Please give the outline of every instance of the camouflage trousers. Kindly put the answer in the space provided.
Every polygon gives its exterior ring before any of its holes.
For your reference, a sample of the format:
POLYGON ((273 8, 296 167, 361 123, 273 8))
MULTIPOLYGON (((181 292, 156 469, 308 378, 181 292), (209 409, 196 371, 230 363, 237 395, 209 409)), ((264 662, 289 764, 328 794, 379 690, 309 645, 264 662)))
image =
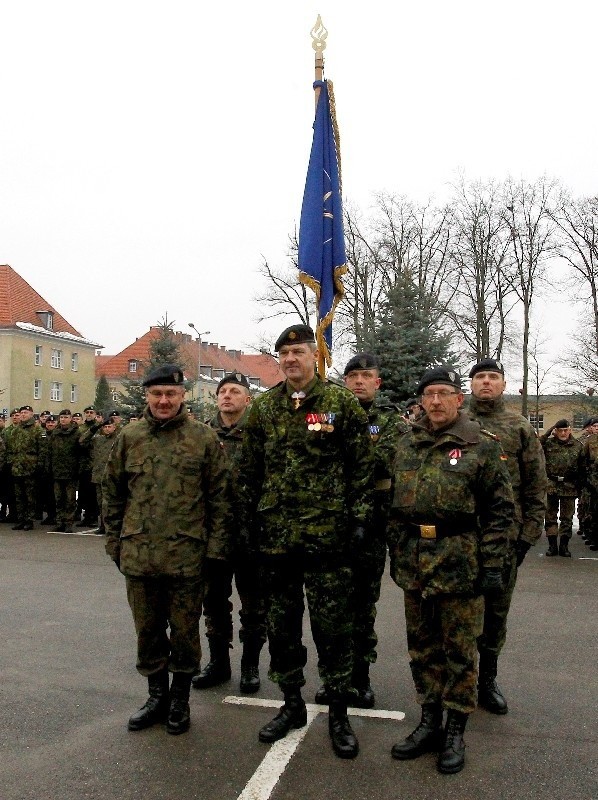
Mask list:
POLYGON ((318 667, 321 680, 331 693, 345 694, 351 685, 352 665, 352 571, 350 567, 320 560, 316 554, 305 560, 299 555, 265 557, 263 568, 263 583, 267 612, 268 641, 271 660, 269 674, 270 679, 282 687, 302 687, 305 683, 303 668, 307 660, 307 651, 302 642, 302 629, 304 610, 304 588, 310 616, 311 628, 318 655, 318 667))
POLYGON ((211 564, 216 568, 206 574, 206 585, 203 604, 207 638, 221 639, 231 644, 233 640, 233 605, 230 599, 233 592, 233 576, 241 604, 239 613, 240 623, 239 638, 242 643, 249 641, 262 644, 266 641, 267 632, 265 608, 261 584, 259 564, 256 558, 238 554, 230 562, 218 561, 211 564))
POLYGON ((79 474, 78 489, 78 498, 77 511, 84 513, 85 522, 95 525, 97 521, 98 514, 98 510, 95 487, 91 480, 91 470, 84 470, 79 474))
POLYGON ((137 638, 137 669, 140 674, 148 676, 167 668, 172 672, 182 672, 192 675, 198 673, 201 655, 199 632, 203 586, 201 577, 182 578, 166 576, 152 577, 141 577, 125 576, 128 601, 132 612, 137 638))
POLYGON ((384 528, 368 531, 369 536, 368 541, 363 550, 356 555, 353 567, 353 588, 352 599, 354 612, 353 625, 353 637, 354 659, 355 666, 361 663, 371 664, 376 662, 377 656, 376 648, 378 640, 375 630, 376 606, 380 596, 381 582, 386 560, 386 544, 384 528))
POLYGON ((547 497, 547 505, 545 517, 545 530, 547 536, 556 536, 560 533, 561 536, 570 538, 572 535, 572 529, 573 517, 575 510, 575 497, 550 494, 547 497))
POLYGON ((33 523, 36 506, 36 480, 34 476, 28 476, 26 477, 13 477, 14 489, 16 508, 16 515, 19 522, 26 523, 33 523))
POLYGON ((590 511, 590 497, 591 499, 590 491, 587 487, 581 488, 581 490, 577 505, 577 514, 579 522, 579 534, 586 534, 590 521, 591 514, 590 511))
POLYGON ((490 593, 484 597, 484 623, 482 633, 478 640, 478 649, 480 654, 487 653, 498 658, 506 640, 507 626, 507 619, 517 578, 516 556, 513 544, 510 541, 503 571, 503 591, 490 593))
POLYGON ((424 599, 419 591, 404 591, 404 597, 407 640, 411 671, 420 704, 441 704, 444 708, 470 713, 476 708, 477 696, 477 654, 476 641, 482 628, 483 598, 451 595, 438 595, 424 599))
POLYGON ((76 509, 76 481, 72 480, 54 480, 54 493, 56 508, 56 520, 59 525, 72 526, 74 522, 76 509))

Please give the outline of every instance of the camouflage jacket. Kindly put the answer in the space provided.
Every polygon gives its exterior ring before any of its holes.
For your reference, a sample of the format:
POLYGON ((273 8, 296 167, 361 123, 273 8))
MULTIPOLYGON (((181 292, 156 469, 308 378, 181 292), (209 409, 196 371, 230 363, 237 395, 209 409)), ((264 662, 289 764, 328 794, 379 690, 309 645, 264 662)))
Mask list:
POLYGON ((96 434, 101 428, 101 424, 94 420, 89 423, 86 419, 79 427, 79 444, 80 448, 79 461, 79 468, 80 472, 89 472, 92 468, 92 445, 93 439, 96 434))
POLYGON ((13 477, 32 477, 42 468, 41 455, 41 430, 35 423, 34 418, 15 426, 11 426, 6 439, 8 459, 13 477))
POLYGON ((4 468, 6 460, 6 446, 4 440, 4 436, 0 434, 0 472, 4 468))
POLYGON ((372 404, 361 404, 368 416, 368 428, 374 447, 374 517, 372 521, 375 528, 380 522, 379 513, 386 513, 388 509, 393 471, 393 464, 399 438, 410 430, 410 425, 403 419, 397 406, 390 403, 385 404, 376 402, 372 404))
POLYGON ((571 435, 564 443, 548 433, 540 437, 545 456, 547 477, 548 477, 548 494, 566 497, 575 497, 579 495, 581 484, 581 455, 584 445, 571 435))
POLYGON ((229 461, 233 475, 233 482, 238 478, 238 464, 240 460, 244 431, 248 416, 248 410, 246 410, 243 415, 235 425, 231 427, 224 426, 221 416, 219 412, 205 423, 215 431, 223 446, 229 461))
POLYGON ((593 493, 598 493, 598 434, 591 434, 585 438, 585 440, 582 445, 582 450, 580 456, 580 478, 582 486, 588 488, 593 493))
POLYGON ((480 400, 472 396, 469 402, 469 413, 472 418, 478 420, 481 426, 497 436, 507 457, 507 465, 511 479, 515 504, 515 521, 509 535, 510 540, 514 541, 520 538, 532 546, 539 539, 543 531, 546 502, 547 480, 544 455, 541 444, 533 428, 527 419, 517 413, 507 410, 502 396, 495 400, 480 400))
POLYGON ((244 518, 248 527, 259 528, 259 549, 265 554, 282 554, 301 547, 307 553, 345 554, 348 550, 350 525, 367 525, 371 517, 374 457, 367 416, 352 393, 344 388, 316 377, 306 389, 306 396, 296 409, 287 382, 282 382, 254 400, 247 417, 240 467, 240 484, 244 518))
POLYGON ((47 471, 52 480, 77 480, 79 472, 79 429, 76 423, 72 422, 65 430, 59 425, 53 430, 47 438, 47 454, 46 459, 47 471))
POLYGON ((91 481, 98 484, 101 483, 102 477, 112 449, 119 434, 119 431, 115 429, 112 433, 108 435, 98 430, 91 438, 91 481))
POLYGON ((406 590, 420 590, 424 596, 439 594, 471 594, 476 592, 479 567, 502 568, 506 554, 508 530, 512 524, 514 507, 512 491, 504 455, 496 438, 482 430, 478 424, 461 411, 456 421, 446 429, 436 433, 429 428, 426 417, 413 425, 411 431, 399 439, 394 468, 393 495, 389 526, 389 540, 391 552, 391 574, 399 586, 406 590), (420 525, 436 526, 436 538, 423 538, 420 525))
POLYGON ((106 551, 116 561, 120 560, 121 572, 133 576, 165 575, 187 577, 200 575, 205 557, 225 559, 229 549, 229 517, 228 488, 229 475, 224 451, 215 433, 202 423, 190 419, 184 406, 174 418, 164 422, 154 419, 146 406, 143 419, 119 431, 102 479, 104 521, 106 530, 106 551))

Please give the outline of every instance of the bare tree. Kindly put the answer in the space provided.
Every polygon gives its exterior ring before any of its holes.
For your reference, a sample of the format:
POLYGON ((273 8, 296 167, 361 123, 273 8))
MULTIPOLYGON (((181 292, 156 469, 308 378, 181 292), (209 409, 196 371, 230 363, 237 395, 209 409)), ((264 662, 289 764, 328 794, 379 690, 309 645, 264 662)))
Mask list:
POLYGON ((514 294, 513 273, 509 259, 510 230, 504 219, 504 207, 501 194, 501 187, 493 182, 478 182, 468 183, 462 178, 455 188, 456 194, 453 204, 453 222, 454 232, 451 254, 454 266, 450 277, 453 282, 453 301, 449 310, 449 314, 465 344, 468 357, 477 360, 488 357, 501 358, 507 338, 506 321, 517 300, 514 294))
POLYGON ((513 286, 522 307, 523 321, 522 360, 522 416, 528 416, 528 406, 529 348, 531 313, 534 294, 539 285, 545 278, 543 270, 554 253, 555 244, 554 237, 555 224, 550 216, 550 212, 557 190, 557 182, 543 177, 531 184, 523 180, 516 182, 510 179, 505 184, 505 220, 510 227, 511 241, 510 250, 515 271, 513 286))
POLYGON ((264 259, 258 271, 264 280, 264 288, 253 297, 266 310, 258 315, 256 321, 261 323, 265 320, 292 315, 299 318, 303 324, 309 324, 310 315, 316 314, 314 293, 307 290, 306 286, 299 281, 299 273, 297 263, 297 254, 298 246, 296 234, 289 237, 290 244, 288 253, 289 263, 281 267, 273 267, 264 259))

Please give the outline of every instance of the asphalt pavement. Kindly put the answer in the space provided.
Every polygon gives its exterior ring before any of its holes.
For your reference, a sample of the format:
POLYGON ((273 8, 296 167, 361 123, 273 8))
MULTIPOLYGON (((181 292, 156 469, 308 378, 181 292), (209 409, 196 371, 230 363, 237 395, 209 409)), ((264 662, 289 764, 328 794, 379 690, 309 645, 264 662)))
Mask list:
MULTIPOLYGON (((237 800, 371 800, 476 800, 486 798, 529 800, 598 800, 598 560, 575 534, 571 546, 573 558, 544 558, 545 540, 532 549, 520 571, 505 649, 501 657, 499 682, 508 699, 510 712, 501 718, 479 709, 472 715, 466 733, 466 768, 456 776, 439 775, 432 754, 411 762, 395 762, 390 756, 391 745, 407 736, 419 719, 407 659, 401 593, 386 574, 378 613, 379 659, 371 672, 377 700, 375 714, 352 718, 362 749, 354 761, 336 759, 329 745, 326 714, 316 714, 308 729, 275 750, 257 741, 257 730, 271 718, 281 695, 267 677, 267 652, 262 652, 260 705, 223 701, 238 694, 240 647, 232 649, 233 679, 222 687, 191 693, 192 727, 186 735, 170 737, 162 726, 131 734, 126 727, 127 717, 145 701, 146 683, 135 671, 135 638, 123 578, 105 554, 103 537, 51 533, 45 528, 19 533, 2 523, 0 535, 0 800, 134 800, 237 800)), ((314 648, 305 622, 309 654, 305 697, 310 702, 319 685, 314 648)))

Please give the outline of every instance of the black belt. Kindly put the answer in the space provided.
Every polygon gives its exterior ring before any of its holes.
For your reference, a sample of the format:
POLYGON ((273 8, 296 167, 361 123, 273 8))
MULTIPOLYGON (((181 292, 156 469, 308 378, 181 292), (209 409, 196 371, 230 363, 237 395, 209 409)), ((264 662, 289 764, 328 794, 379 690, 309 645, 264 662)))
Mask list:
POLYGON ((410 532, 423 539, 433 540, 475 532, 476 528, 475 522, 469 526, 465 527, 459 524, 453 524, 440 522, 433 524, 424 524, 404 523, 410 532))

